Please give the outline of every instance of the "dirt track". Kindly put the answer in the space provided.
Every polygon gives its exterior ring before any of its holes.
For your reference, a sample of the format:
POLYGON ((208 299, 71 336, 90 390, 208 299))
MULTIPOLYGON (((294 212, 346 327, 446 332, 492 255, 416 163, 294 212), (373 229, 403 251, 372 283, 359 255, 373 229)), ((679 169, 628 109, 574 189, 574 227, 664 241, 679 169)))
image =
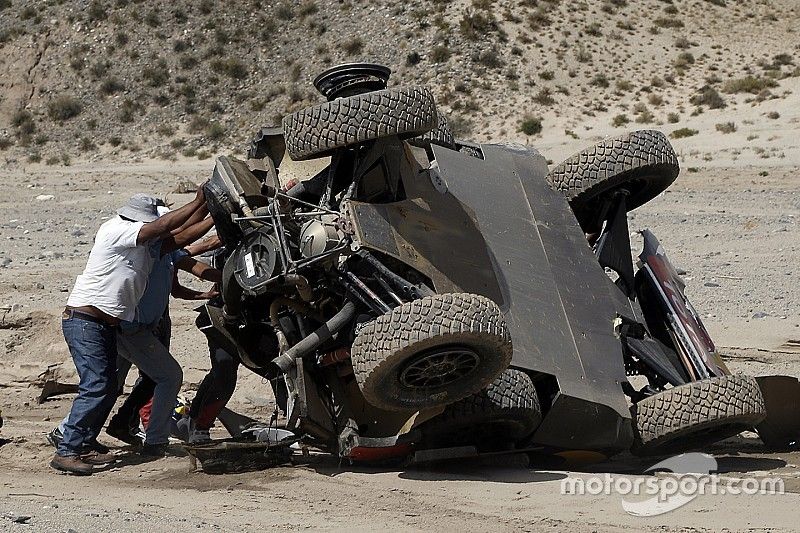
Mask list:
MULTIPOLYGON (((214 476, 191 472, 187 458, 171 458, 136 464, 127 456, 118 467, 85 479, 54 475, 46 465, 52 451, 42 437, 68 409, 72 397, 67 396, 36 405, 39 388, 28 385, 50 364, 69 375, 70 363, 58 329, 57 313, 85 260, 94 231, 111 209, 136 191, 167 192, 182 178, 200 180, 210 167, 208 162, 164 168, 162 162, 124 167, 31 167, 6 178, 0 186, 0 306, 13 307, 4 324, 33 315, 31 321, 0 330, 0 342, 6 348, 0 360, 0 403, 6 423, 0 437, 11 440, 0 447, 0 514, 31 515, 28 527, 0 518, 0 529, 46 531, 163 531, 214 529, 237 531, 273 527, 282 529, 429 530, 538 530, 592 531, 688 529, 793 530, 800 521, 800 453, 767 454, 749 434, 708 450, 718 456, 725 477, 777 475, 784 479, 786 494, 769 496, 702 496, 674 513, 646 519, 630 516, 621 509, 619 496, 560 496, 561 479, 589 474, 525 464, 521 457, 506 458, 491 465, 471 463, 405 471, 360 471, 325 461, 249 474, 214 476), (34 200, 39 195, 54 195, 52 199, 34 200)), ((800 179, 797 168, 704 169, 684 173, 670 191, 635 213, 633 227, 652 227, 676 264, 686 270, 690 296, 734 370, 755 374, 782 373, 800 377, 800 290, 795 282, 800 255, 800 179)), ((202 337, 194 330, 190 303, 173 302, 174 352, 186 370, 186 390, 198 384, 208 364, 202 337)), ((267 388, 243 371, 232 407, 263 418, 271 411, 267 388)), ((650 464, 623 457, 584 470, 636 476, 650 464)), ((170 195, 179 203, 186 199, 170 195)))

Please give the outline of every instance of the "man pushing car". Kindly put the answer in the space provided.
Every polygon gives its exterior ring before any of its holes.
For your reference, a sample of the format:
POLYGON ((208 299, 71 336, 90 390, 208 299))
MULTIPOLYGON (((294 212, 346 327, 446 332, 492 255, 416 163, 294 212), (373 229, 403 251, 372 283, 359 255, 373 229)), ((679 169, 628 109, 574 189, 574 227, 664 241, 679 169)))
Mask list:
POLYGON ((62 329, 79 376, 79 392, 72 405, 60 444, 50 464, 55 470, 84 475, 91 474, 93 464, 105 464, 114 460, 114 456, 99 449, 96 439, 117 397, 117 327, 121 321, 132 321, 139 301, 145 290, 150 271, 160 255, 175 247, 176 239, 184 233, 182 240, 187 240, 185 233, 197 232, 197 224, 187 224, 204 217, 205 203, 203 187, 199 187, 195 198, 183 207, 159 217, 156 199, 143 194, 137 194, 98 230, 86 267, 75 283, 62 317, 62 329), (163 241, 160 246, 149 246, 156 241, 163 241))

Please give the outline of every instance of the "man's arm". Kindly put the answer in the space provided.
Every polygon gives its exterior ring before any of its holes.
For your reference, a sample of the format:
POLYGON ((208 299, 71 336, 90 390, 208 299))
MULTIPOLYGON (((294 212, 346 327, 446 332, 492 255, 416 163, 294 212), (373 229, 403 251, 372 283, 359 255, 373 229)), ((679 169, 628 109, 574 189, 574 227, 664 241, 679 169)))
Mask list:
POLYGON ((198 188, 195 199, 180 208, 175 210, 160 217, 154 221, 144 224, 140 229, 136 241, 138 245, 155 240, 164 238, 170 235, 172 231, 180 227, 197 211, 203 208, 206 202, 204 194, 204 186, 198 188))
POLYGON ((169 235, 163 239, 160 252, 162 256, 191 244, 207 233, 213 226, 215 221, 210 217, 207 218, 174 235, 169 235))
POLYGON ((215 234, 205 238, 201 241, 184 247, 189 256, 193 257, 222 247, 222 242, 218 235, 215 234))
POLYGON ((176 267, 181 270, 188 272, 200 279, 217 283, 221 283, 222 279, 222 272, 189 256, 181 258, 176 264, 176 267))
POLYGON ((194 212, 184 224, 172 231, 172 235, 175 235, 202 221, 208 214, 208 210, 207 203, 204 203, 200 208, 194 212))
POLYGON ((220 294, 215 285, 211 290, 203 292, 197 291, 181 285, 178 279, 177 270, 173 275, 173 279, 171 291, 171 294, 174 298, 188 300, 207 300, 215 297, 220 294))

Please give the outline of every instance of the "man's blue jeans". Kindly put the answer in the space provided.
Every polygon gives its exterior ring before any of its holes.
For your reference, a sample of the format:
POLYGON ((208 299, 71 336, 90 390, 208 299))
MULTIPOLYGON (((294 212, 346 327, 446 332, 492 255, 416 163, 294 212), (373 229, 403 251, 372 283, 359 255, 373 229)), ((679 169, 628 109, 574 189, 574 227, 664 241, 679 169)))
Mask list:
POLYGON ((105 421, 114 405, 117 395, 116 363, 117 357, 116 328, 110 325, 93 322, 76 317, 62 320, 62 329, 79 376, 79 392, 74 401, 63 432, 63 439, 57 449, 58 455, 65 456, 81 455, 84 444, 92 443, 99 434, 105 421))

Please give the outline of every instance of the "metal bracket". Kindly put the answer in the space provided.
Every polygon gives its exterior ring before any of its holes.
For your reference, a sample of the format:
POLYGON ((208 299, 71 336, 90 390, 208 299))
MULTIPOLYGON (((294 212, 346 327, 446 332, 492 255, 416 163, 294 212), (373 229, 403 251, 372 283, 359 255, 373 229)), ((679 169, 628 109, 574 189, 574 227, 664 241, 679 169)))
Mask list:
POLYGON ((632 299, 635 294, 633 263, 630 248, 630 238, 627 218, 626 193, 617 193, 612 201, 609 211, 610 215, 603 231, 595 246, 595 254, 601 266, 615 271, 620 277, 618 283, 624 294, 632 299))

